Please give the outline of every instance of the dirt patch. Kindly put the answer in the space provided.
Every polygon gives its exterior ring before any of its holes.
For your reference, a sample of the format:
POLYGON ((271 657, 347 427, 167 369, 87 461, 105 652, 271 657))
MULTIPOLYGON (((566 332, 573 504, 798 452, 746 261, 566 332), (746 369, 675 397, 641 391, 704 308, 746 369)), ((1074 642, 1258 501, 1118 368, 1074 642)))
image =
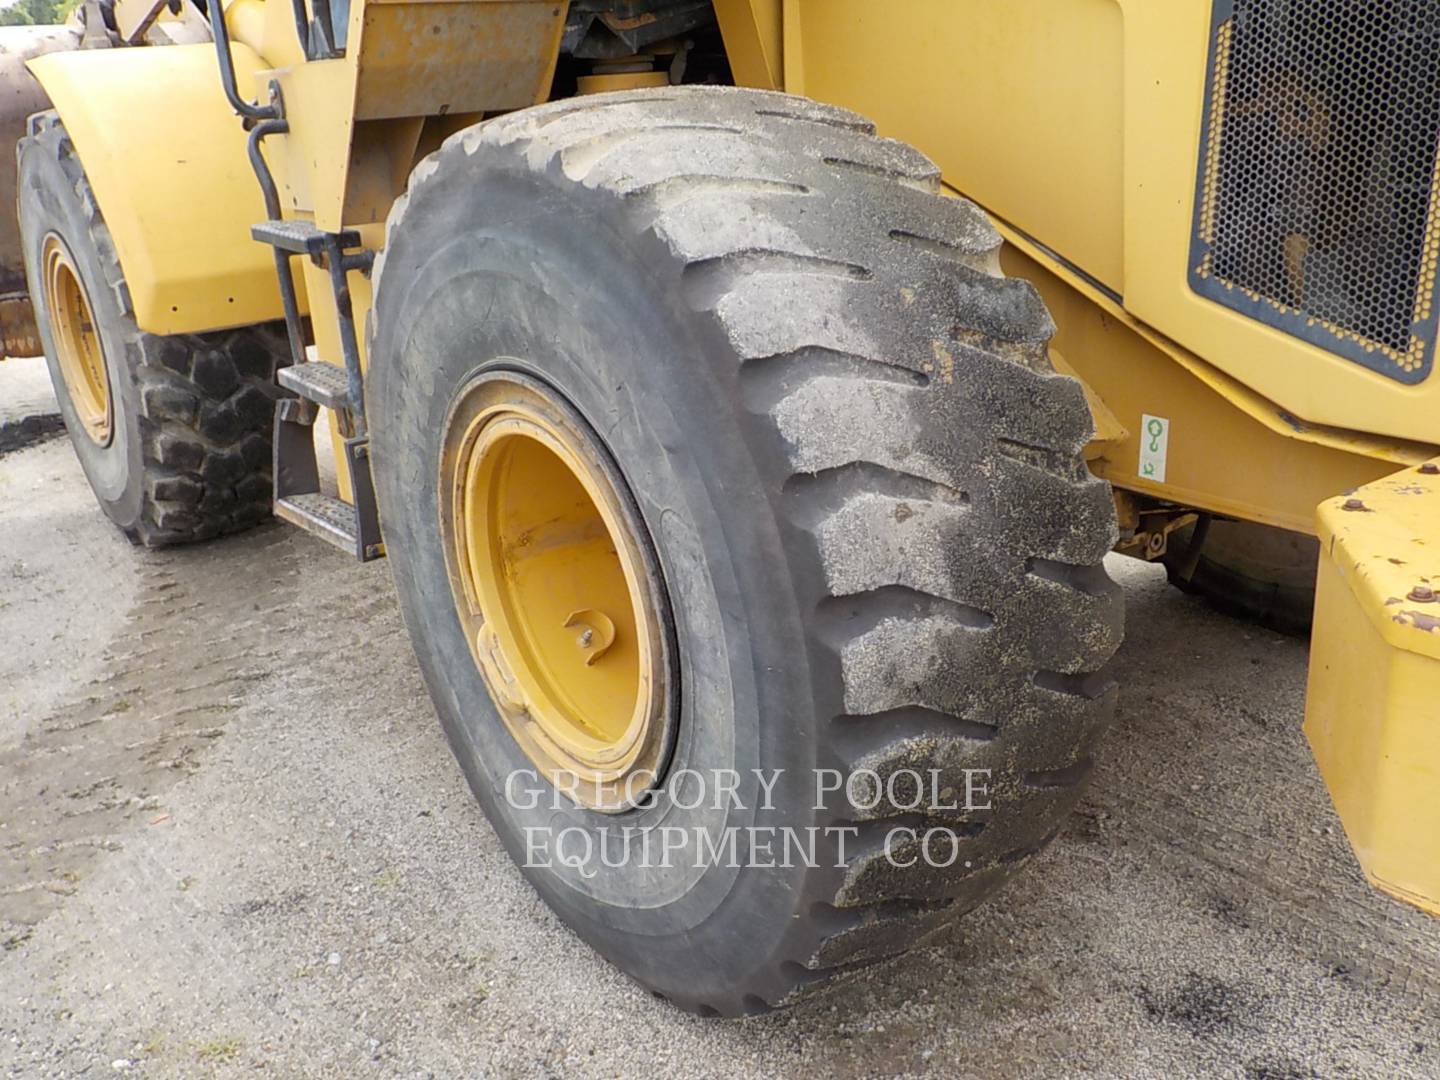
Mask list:
POLYGON ((0 457, 64 434, 66 426, 58 413, 31 416, 15 421, 0 422, 0 457))
MULTIPOLYGON (((274 633, 288 620, 276 610, 252 605, 255 590, 245 576, 226 573, 227 544, 162 555, 135 550, 139 586, 122 634, 106 653, 104 669, 31 723, 19 741, 0 751, 0 819, 6 823, 4 843, 11 857, 0 863, 0 896, 5 897, 5 919, 11 935, 49 914, 75 888, 98 853, 123 847, 121 832, 140 823, 162 824, 161 797, 170 787, 195 770, 243 698, 246 684, 267 678, 279 653, 274 633)), ((290 536, 274 526, 252 541, 275 572, 285 573, 290 536)))
POLYGON ((1143 987, 1138 992, 1148 1016, 1162 1022, 1177 1025, 1196 1037, 1207 1037, 1229 1031, 1250 1004, 1247 994, 1230 984, 1192 972, 1177 986, 1161 991, 1143 987))
POLYGON ((1306 671, 1304 644, 1244 627, 1169 589, 1155 568, 1114 562, 1129 603, 1130 637, 1119 658, 1120 713, 1079 813, 1012 889, 898 962, 875 968, 788 1013, 737 1024, 697 1020, 656 1001, 584 947, 545 909, 480 815, 436 726, 382 564, 361 567, 283 526, 209 546, 152 555, 130 549, 98 515, 68 447, 56 441, 12 454, 0 466, 0 867, 0 916, 11 927, 0 963, 0 1071, 27 1076, 244 1076, 539 1075, 1051 1077, 1433 1077, 1440 1074, 1440 937, 1434 921, 1371 890, 1354 864, 1300 732, 1306 671))

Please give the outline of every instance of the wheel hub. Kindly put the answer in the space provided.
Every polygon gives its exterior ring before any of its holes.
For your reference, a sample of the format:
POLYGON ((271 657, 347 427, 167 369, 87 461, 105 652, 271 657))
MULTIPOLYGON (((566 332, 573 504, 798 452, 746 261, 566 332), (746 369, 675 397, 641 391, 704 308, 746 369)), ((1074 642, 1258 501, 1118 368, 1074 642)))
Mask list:
POLYGON ((673 740, 668 609, 651 547, 622 477, 588 425, 545 386, 514 372, 494 372, 476 378, 460 394, 448 417, 442 448, 440 517, 456 608, 480 672, 508 730, 544 778, 594 810, 621 811, 657 782, 673 740))
POLYGON ((113 415, 109 381, 100 340, 88 297, 67 248, 58 235, 51 233, 45 238, 41 255, 44 297, 59 368, 78 418, 88 437, 98 445, 108 445, 112 435, 113 415))

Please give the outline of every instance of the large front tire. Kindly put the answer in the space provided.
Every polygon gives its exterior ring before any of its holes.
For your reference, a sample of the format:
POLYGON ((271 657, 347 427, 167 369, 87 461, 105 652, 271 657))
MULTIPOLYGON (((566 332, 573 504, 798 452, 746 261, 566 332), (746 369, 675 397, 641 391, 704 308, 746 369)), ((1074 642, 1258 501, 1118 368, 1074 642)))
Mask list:
POLYGON ((115 248, 71 140, 54 112, 32 117, 32 131, 19 145, 19 220, 29 288, 54 389, 74 448, 101 508, 132 542, 151 547, 194 541, 243 530, 269 517, 271 509, 271 444, 275 401, 281 394, 273 375, 288 351, 282 325, 264 325, 200 334, 154 335, 138 328, 115 248))
POLYGON ((1104 667, 1121 638, 1121 599, 1100 565, 1116 534, 1109 488, 1088 476, 1080 454, 1092 427, 1079 385, 1052 372, 1045 349, 1053 327, 1033 288, 998 275, 998 236, 974 205, 941 197, 935 166, 848 111, 752 90, 673 90, 562 101, 463 131, 419 166, 392 214, 376 284, 368 400, 382 527, 406 622, 446 735, 498 834, 541 895, 581 937, 652 990, 693 1011, 734 1015, 766 1010, 850 967, 887 957, 990 895, 1055 834, 1076 799, 1115 697, 1104 667), (524 382, 602 447, 633 504, 674 624, 673 739, 663 777, 739 775, 735 798, 704 800, 667 789, 650 805, 615 814, 526 794, 535 766, 488 694, 440 525, 460 485, 446 450, 455 412, 495 379, 524 382), (693 839, 676 866, 613 850, 622 827, 742 841, 739 865, 701 855, 693 839), (555 851, 563 833, 574 851, 610 852, 609 865, 564 866, 555 851), (903 830, 937 828, 950 845, 921 853, 903 830), (818 856, 785 855, 776 837, 819 837, 818 856), (855 777, 847 798, 828 777, 855 777))

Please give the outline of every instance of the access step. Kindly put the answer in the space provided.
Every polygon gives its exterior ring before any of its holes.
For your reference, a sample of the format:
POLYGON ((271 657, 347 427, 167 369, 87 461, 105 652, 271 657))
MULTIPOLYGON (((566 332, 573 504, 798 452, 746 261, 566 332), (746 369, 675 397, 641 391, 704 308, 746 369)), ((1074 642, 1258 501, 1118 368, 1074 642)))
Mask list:
POLYGON ((336 365, 321 361, 308 361, 278 369, 277 378, 280 385, 293 391, 301 397, 313 402, 322 407, 339 411, 350 407, 349 378, 345 369, 336 365))
POLYGON ((317 492, 284 496, 274 503, 274 515, 295 525, 360 558, 358 532, 358 517, 354 507, 338 498, 317 492))
POLYGON ((258 241, 289 252, 307 255, 318 262, 328 249, 329 244, 333 241, 337 243, 340 250, 355 248, 362 244, 358 231, 351 229, 343 230, 337 234, 332 234, 318 228, 313 222, 296 219, 270 220, 252 226, 252 238, 258 241))
MULTIPOLYGON (((376 253, 362 248, 358 230, 325 231, 306 220, 277 218, 252 226, 253 239, 272 246, 286 310, 286 321, 294 363, 277 371, 277 383, 299 396, 282 398, 276 405, 273 455, 274 515, 294 524, 365 561, 385 557, 369 464, 362 374, 347 275, 353 271, 369 276, 376 253), (311 358, 295 302, 288 253, 307 255, 315 265, 328 271, 344 363, 343 368, 311 358), (338 433, 343 437, 343 456, 336 463, 343 491, 349 489, 350 503, 322 491, 314 442, 314 425, 321 408, 331 409, 338 433)), ((279 210, 272 198, 267 204, 268 213, 278 216, 279 210)))
MULTIPOLYGON (((296 525, 365 562, 384 557, 385 550, 380 531, 369 461, 369 442, 364 436, 347 435, 335 467, 347 477, 352 501, 348 503, 322 490, 314 438, 314 424, 319 412, 315 402, 306 398, 285 398, 277 402, 273 458, 274 512, 278 518, 296 525)), ((347 412, 339 412, 343 427, 349 423, 347 412)), ((328 366, 312 362, 304 366, 328 366)))

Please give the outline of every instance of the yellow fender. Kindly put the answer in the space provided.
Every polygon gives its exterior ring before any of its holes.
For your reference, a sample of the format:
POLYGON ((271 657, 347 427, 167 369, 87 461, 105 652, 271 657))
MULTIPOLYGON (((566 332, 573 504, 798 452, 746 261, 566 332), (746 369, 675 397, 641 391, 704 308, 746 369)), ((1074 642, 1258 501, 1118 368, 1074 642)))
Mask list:
MULTIPOLYGON (((266 218, 260 190, 247 158, 245 132, 223 96, 212 44, 157 48, 107 49, 54 53, 36 58, 28 65, 45 89, 73 141, 114 242, 140 329, 164 335, 247 325, 283 317, 272 251, 250 238, 250 227, 266 218)), ((254 73, 267 66, 253 50, 237 42, 231 46, 241 86, 252 85, 254 73)))

